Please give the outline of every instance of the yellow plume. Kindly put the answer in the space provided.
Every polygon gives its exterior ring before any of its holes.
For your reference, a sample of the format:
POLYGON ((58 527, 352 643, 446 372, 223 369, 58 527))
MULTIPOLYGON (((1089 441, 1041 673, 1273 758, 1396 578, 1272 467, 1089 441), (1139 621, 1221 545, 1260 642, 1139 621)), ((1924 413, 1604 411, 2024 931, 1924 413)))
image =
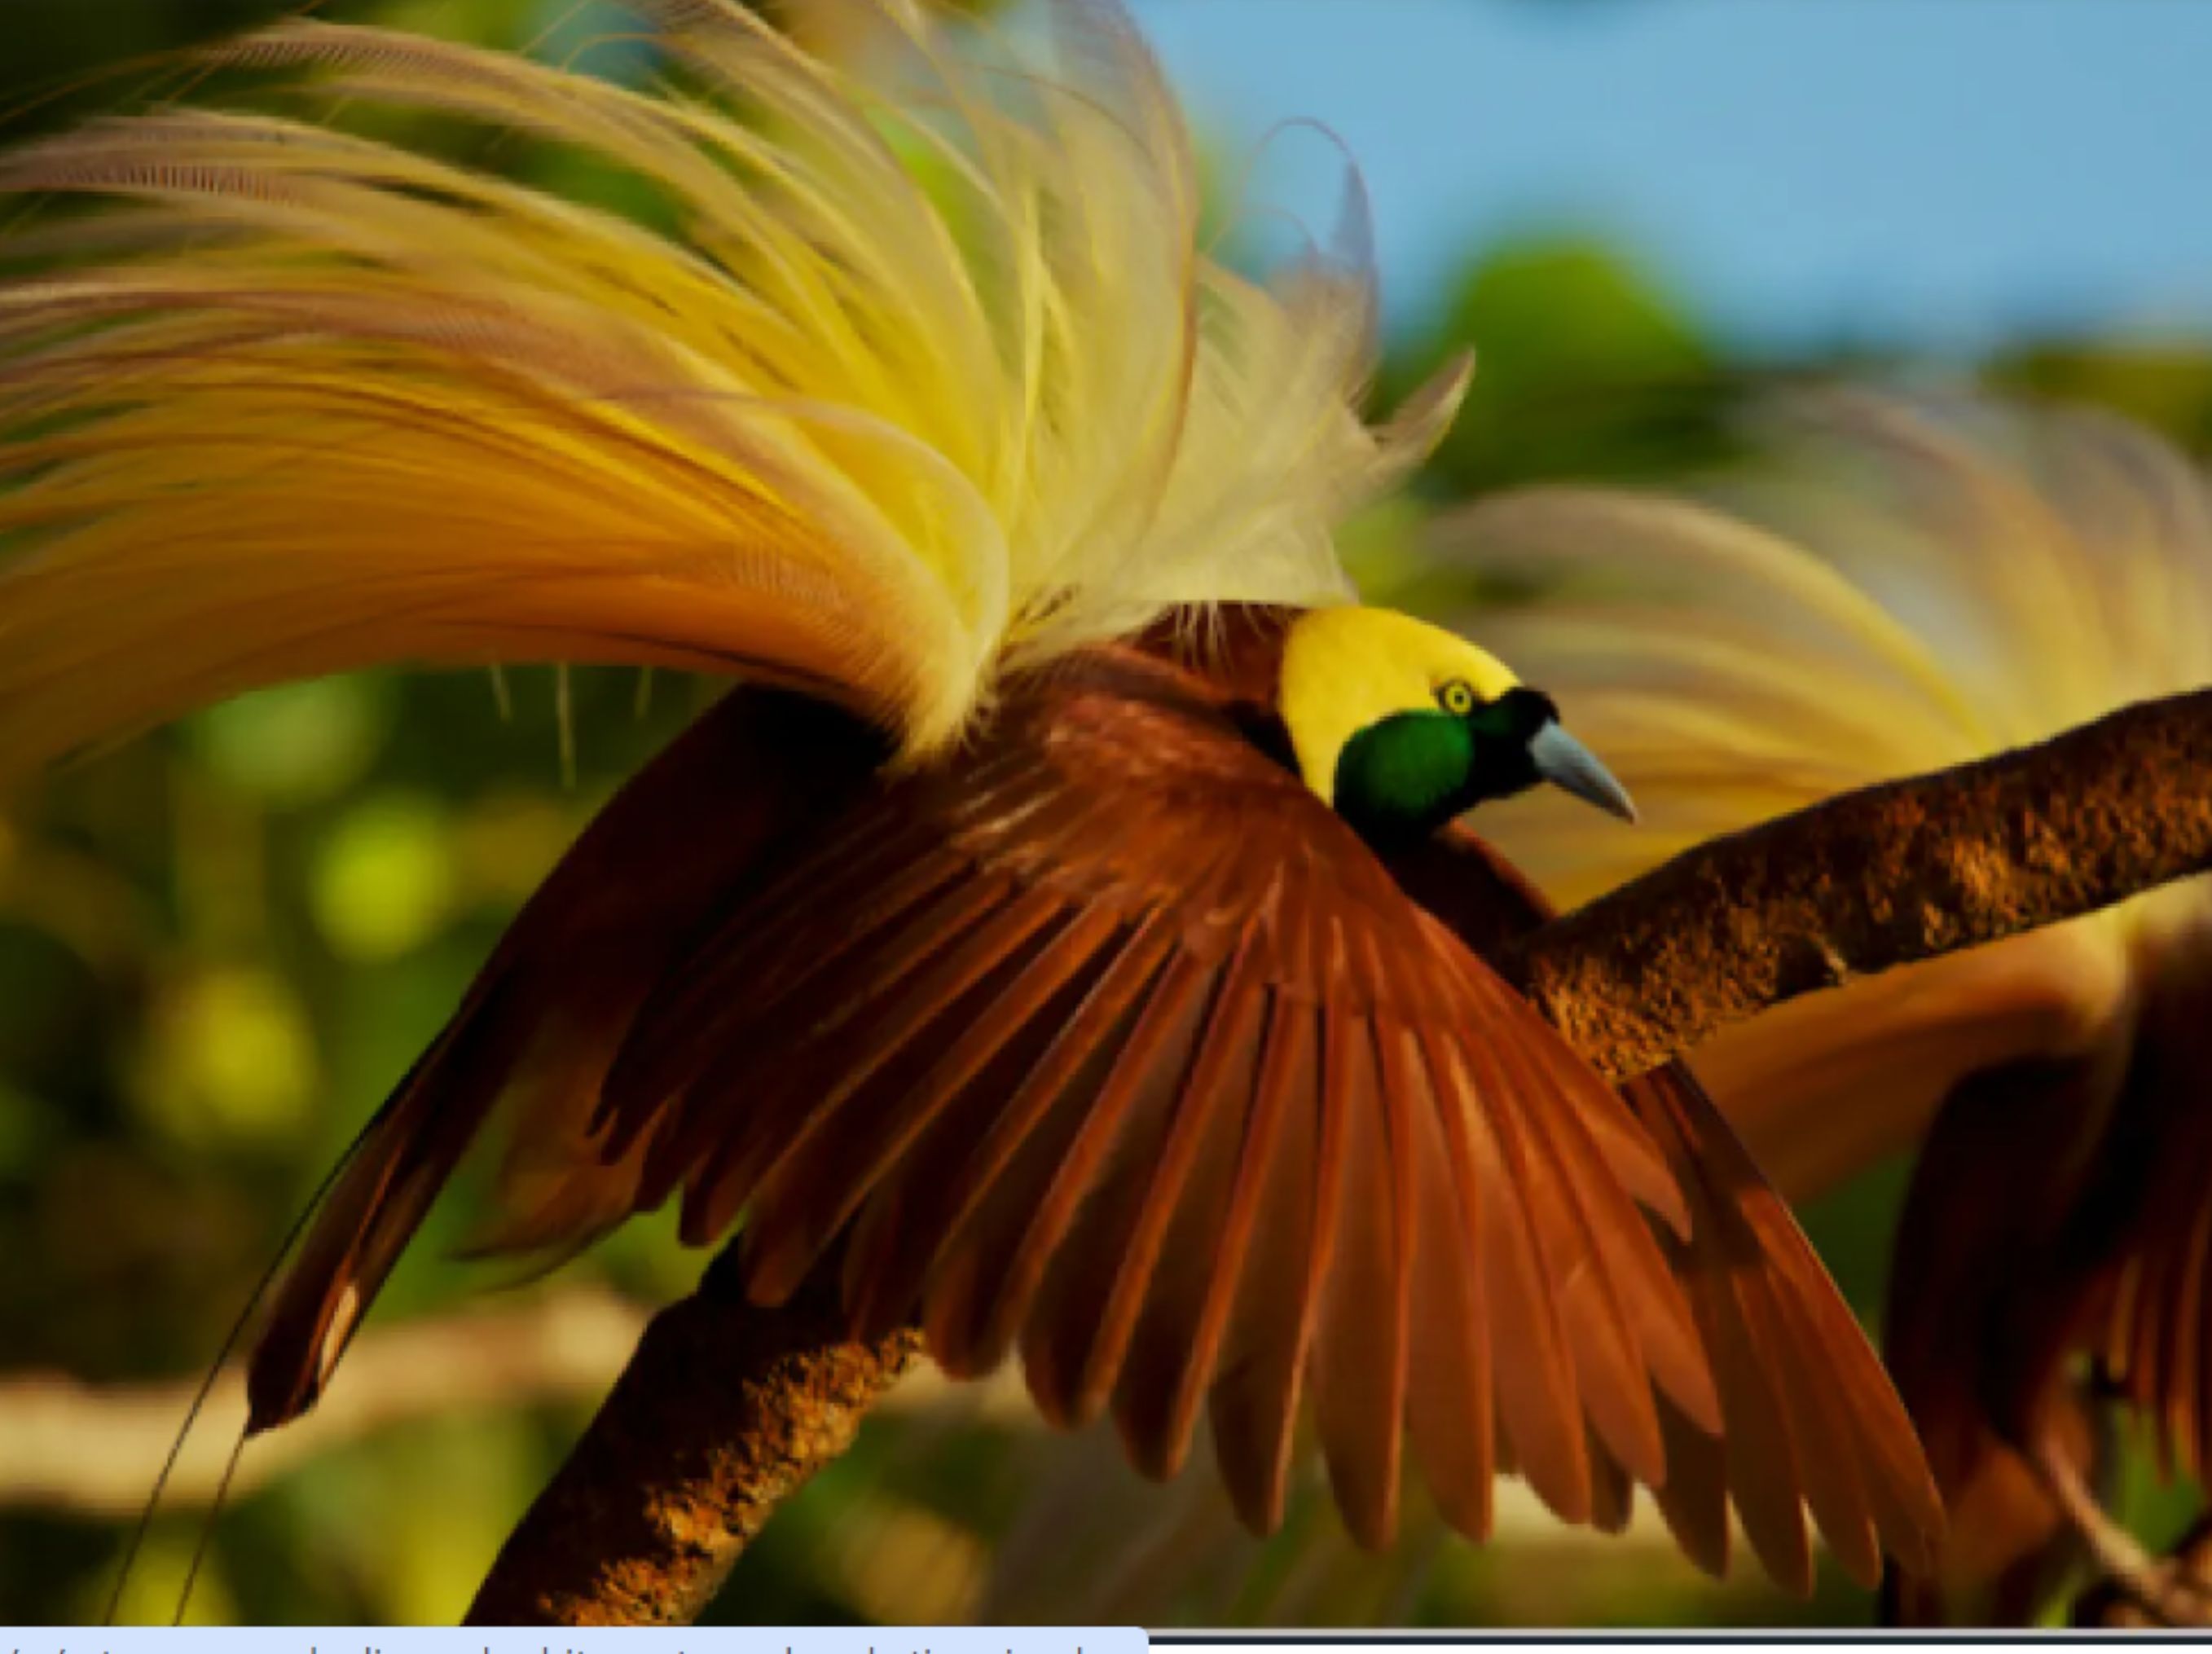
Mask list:
POLYGON ((2100 412, 1899 402, 1862 392, 1835 392, 1779 407, 1766 423, 1762 458, 1720 485, 1711 503, 1627 490, 1551 487, 1498 496, 1437 524, 1437 554, 1460 569, 1544 583, 1540 601, 1482 616, 1482 635, 1547 692, 1634 790, 1651 826, 1644 834, 1529 832, 1525 851, 1564 897, 1579 900, 1687 844, 1856 786, 1966 761, 2049 736, 2130 702, 2212 682, 2212 489, 2186 460, 2144 431, 2100 412))
POLYGON ((250 686, 379 663, 563 660, 727 670, 803 686, 873 718, 917 754, 956 738, 1000 667, 1139 628, 1175 602, 1240 599, 1317 605, 1346 594, 1329 530, 1341 512, 1419 457, 1449 417, 1461 378, 1449 374, 1392 427, 1370 431, 1356 412, 1371 350, 1372 290, 1355 219, 1346 259, 1316 257, 1265 286, 1237 277, 1198 246, 1195 174, 1180 112, 1127 20, 1112 4, 1060 0, 1046 47, 1020 52, 902 0, 813 5, 804 15, 862 27, 781 33, 733 0, 650 3, 672 88, 652 95, 522 58, 381 30, 294 21, 216 54, 224 64, 307 76, 337 102, 447 116, 592 157, 653 204, 635 218, 303 118, 180 108, 110 121, 0 157, 0 192, 103 197, 101 208, 0 240, 0 259, 34 267, 0 285, 0 776, 250 686), (802 42, 860 35, 873 50, 834 63, 802 42))

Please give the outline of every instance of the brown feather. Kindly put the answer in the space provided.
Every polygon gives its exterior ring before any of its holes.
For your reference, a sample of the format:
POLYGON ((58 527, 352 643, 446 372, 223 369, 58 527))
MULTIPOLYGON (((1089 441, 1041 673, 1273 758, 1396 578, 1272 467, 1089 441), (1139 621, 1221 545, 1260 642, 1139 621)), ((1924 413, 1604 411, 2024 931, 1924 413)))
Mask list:
POLYGON ((1162 983, 1108 1072, 1073 1151, 1062 1165, 1021 1248, 1036 1258, 1040 1286, 1020 1346, 1031 1391, 1048 1420, 1076 1424, 1095 1416, 1110 1388, 1119 1352, 1101 1355, 1101 1307, 1120 1285, 1169 1135, 1171 1113, 1185 1074, 1198 1057, 1197 1044, 1209 1006, 1209 984, 1204 967, 1187 952, 1172 957, 1162 983))
MULTIPOLYGON (((1158 1157, 1139 1178, 1135 1208, 1108 1295, 1081 1311, 1096 1322, 1094 1341, 1085 1363, 1081 1388, 1085 1407, 1094 1410, 1116 1386, 1141 1314, 1164 1330, 1168 1352, 1188 1347, 1186 1329, 1202 1292, 1207 1262, 1214 1257, 1223 1178, 1193 1177, 1206 1145, 1226 1133, 1237 1134, 1255 1081, 1265 998, 1254 937, 1248 933, 1215 993, 1188 1067, 1176 1080, 1158 1157), (1168 1266, 1154 1274, 1179 1213, 1184 1217, 1184 1244, 1167 1250, 1168 1266)), ((1156 1356, 1135 1372, 1123 1419, 1163 1418, 1179 1383, 1170 1360, 1156 1356)), ((1145 1456, 1158 1466, 1164 1455, 1145 1456)))
MULTIPOLYGON (((1251 1253, 1261 1211, 1261 1199, 1296 1086, 1297 1045, 1285 1025, 1299 1015, 1270 994, 1251 1109, 1233 1163, 1232 1186, 1224 1195, 1221 1228, 1210 1268, 1201 1278, 1204 1290, 1167 1396, 1167 1411, 1157 1427, 1160 1445, 1152 1456, 1155 1473, 1166 1476, 1179 1469, 1210 1380, 1218 1369, 1236 1300, 1236 1287, 1251 1253)), ((1163 1342, 1172 1335, 1164 1329, 1163 1342)))
MULTIPOLYGON (((1662 1482, 1665 1473, 1650 1384, 1639 1366, 1633 1331, 1623 1313, 1610 1272, 1592 1233, 1592 1219, 1578 1201, 1571 1176, 1563 1175, 1555 1149, 1534 1122, 1527 1134, 1522 1174, 1553 1278, 1565 1283, 1559 1310, 1596 1438, 1643 1482, 1662 1482)), ((1656 1290, 1672 1291, 1673 1282, 1658 1274, 1656 1290)))
POLYGON ((1422 1066, 1411 1060, 1407 1031, 1385 1023, 1376 1031, 1386 1085, 1407 1097, 1418 1202, 1407 1422, 1433 1499, 1450 1525, 1474 1538, 1486 1538, 1492 1526, 1494 1420, 1491 1349, 1480 1269, 1476 1263, 1475 1188, 1459 1178, 1445 1136, 1438 1101, 1422 1066))
MULTIPOLYGON (((997 1174, 994 1142, 1004 1137, 1009 1154, 1034 1122, 1014 1106, 1088 998, 1120 962, 1128 941, 1126 927, 1111 915, 1095 911, 1072 915, 1021 979, 1012 1017, 977 1020, 975 1035, 997 1049, 951 1096, 916 1140, 887 1172, 883 1193, 870 1205, 847 1250, 847 1298, 865 1336, 881 1336, 900 1326, 919 1298, 931 1258, 907 1243, 914 1232, 957 1234, 980 1198, 981 1185, 997 1174)), ((951 1359, 940 1344, 939 1362, 951 1359)))
POLYGON ((1729 1443, 1690 1422, 1680 1409, 1662 1397, 1658 1410, 1668 1471, 1667 1481, 1654 1492, 1656 1503, 1670 1532, 1692 1563, 1717 1578, 1727 1573, 1732 1546, 1727 1462, 1729 1443))
POLYGON ((1633 1514, 1635 1480, 1629 1469, 1613 1456, 1604 1444, 1593 1437, 1589 1450, 1593 1482, 1592 1528, 1612 1535, 1626 1532, 1633 1514))
POLYGON ((1284 1131, 1272 1163, 1265 1171, 1245 1278, 1238 1286, 1209 1408, 1218 1462, 1238 1516, 1255 1531, 1272 1532, 1282 1519, 1295 1426, 1322 1284, 1331 1248, 1341 1190, 1320 1085, 1320 1037, 1317 1012, 1279 998, 1279 1024, 1270 1035, 1285 1089, 1284 1131))
POLYGON ((1379 1090, 1369 1030, 1352 1018, 1323 1012, 1322 1092, 1339 1122, 1346 1200, 1328 1275, 1323 1282, 1312 1382, 1318 1431, 1334 1495, 1355 1537, 1370 1547, 1385 1547, 1395 1533, 1407 1378, 1407 1313, 1412 1260, 1408 1096, 1379 1090))
POLYGON ((938 1268, 924 1286, 924 1324, 933 1351, 956 1374, 983 1371, 1005 1359, 1051 1256, 1031 1237, 1064 1233, 1073 1201, 1086 1185, 1062 1170, 1083 1148, 1085 1127, 1097 1128, 1093 1101, 1172 966, 1174 951, 1165 927, 1147 922, 1132 933, 1115 964, 1090 992, 973 1155, 945 1232, 949 1236, 938 1268))
POLYGON ((1477 1190, 1478 1255, 1485 1270, 1484 1296, 1495 1320, 1494 1347, 1510 1354, 1492 1365, 1499 1432, 1510 1443, 1516 1468, 1540 1497, 1565 1521, 1584 1522, 1589 1515, 1589 1475, 1581 1416, 1579 1376, 1570 1363, 1556 1312, 1556 1301, 1545 1283, 1516 1170, 1454 1053, 1430 1054, 1430 1067, 1440 1083, 1447 1142, 1461 1184, 1477 1190))
POLYGON ((868 1067, 854 1066, 818 1097, 804 1127, 791 1136, 755 1189, 744 1238, 746 1266, 757 1292, 770 1302, 784 1299, 880 1181, 910 1152, 917 1138, 1085 960, 1054 946, 1073 931, 1063 904, 1035 891, 1005 903, 961 946, 944 951, 927 970, 914 972, 871 1033, 876 1053, 868 1067))

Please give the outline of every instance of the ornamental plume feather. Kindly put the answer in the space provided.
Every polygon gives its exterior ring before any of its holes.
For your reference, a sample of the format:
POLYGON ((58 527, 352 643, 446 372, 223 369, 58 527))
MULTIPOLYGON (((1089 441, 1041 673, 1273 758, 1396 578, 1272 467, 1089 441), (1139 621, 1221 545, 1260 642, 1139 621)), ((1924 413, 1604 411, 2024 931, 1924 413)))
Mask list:
POLYGON ((295 20, 210 55, 355 104, 459 119, 591 156, 665 210, 665 228, 408 147, 284 114, 180 107, 97 123, 0 160, 0 192, 109 198, 110 210, 61 218, 11 250, 44 261, 0 294, 0 775, 261 684, 379 664, 573 660, 737 671, 836 698, 927 755, 957 739, 1003 669, 1137 629, 1171 605, 1242 599, 1316 606, 1349 595, 1329 535, 1336 518, 1419 458, 1452 412, 1462 375, 1448 373, 1382 430, 1361 423, 1375 304, 1357 185, 1334 243, 1261 284, 1231 271, 1199 245, 1199 182, 1180 112, 1127 20, 1109 3, 1056 4, 1042 64, 908 3, 814 3, 805 14, 873 50, 831 62, 732 0, 646 0, 675 90, 649 94, 511 54, 368 27, 295 20))
MULTIPOLYGON (((1540 602, 1484 610, 1486 633, 1542 654, 1556 682, 1577 684, 1579 721, 1603 716, 1621 766, 1649 772, 1650 835, 1578 837, 1563 850, 1529 842, 1563 897, 1588 896, 1701 838, 1893 775, 1946 767, 2053 735, 2129 702, 2195 688, 2212 678, 2212 507, 2197 468, 2152 434, 2108 413, 1838 389, 1777 401, 1752 423, 1756 456, 1698 495, 1553 486, 1492 496, 1439 521, 1431 544, 1442 561, 1463 571, 1540 577, 1540 602), (1717 786, 1657 766, 1694 752, 1717 786)), ((2153 891, 2116 910, 2123 919, 2166 899, 2153 891)), ((1540 796, 1512 806, 1515 814, 1551 813, 1540 796)))

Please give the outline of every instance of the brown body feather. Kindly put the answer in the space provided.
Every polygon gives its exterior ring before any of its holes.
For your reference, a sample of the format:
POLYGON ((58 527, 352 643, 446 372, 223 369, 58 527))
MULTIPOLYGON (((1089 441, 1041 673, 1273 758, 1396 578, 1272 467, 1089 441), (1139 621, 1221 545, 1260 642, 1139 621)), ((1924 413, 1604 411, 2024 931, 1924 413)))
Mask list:
POLYGON ((1180 1466, 1202 1404, 1238 1511, 1262 1529, 1279 1519, 1296 1422, 1308 1401, 1340 1505, 1363 1542, 1385 1543, 1395 1528, 1403 1444, 1455 1526, 1486 1532, 1492 1475, 1511 1467, 1566 1519, 1617 1526, 1632 1483, 1665 1484, 1692 1554, 1717 1561, 1731 1497, 1778 1575, 1806 1582, 1802 1498, 1863 1578, 1882 1548, 1917 1566, 1941 1519, 1896 1402, 1809 1251, 1702 1094, 1679 1072, 1615 1092, 1480 957, 1496 929, 1541 918, 1525 887, 1481 854, 1388 866, 1297 778, 1271 702, 1278 617, 1245 614, 1201 666, 1166 648, 1091 649, 1009 684, 989 726, 958 756, 920 769, 873 769, 874 744, 840 715, 741 690, 617 799, 524 916, 451 1027, 373 1129, 293 1274, 253 1364, 257 1425, 270 1425, 312 1402, 347 1330, 467 1140, 500 1110, 509 1115, 513 1244, 568 1244, 675 1196, 691 1242, 737 1238, 756 1300, 781 1301, 841 1237, 847 1298, 860 1333, 919 1318, 949 1371, 980 1373, 1018 1349, 1041 1409, 1064 1424, 1112 1411, 1134 1462, 1154 1475, 1180 1466))

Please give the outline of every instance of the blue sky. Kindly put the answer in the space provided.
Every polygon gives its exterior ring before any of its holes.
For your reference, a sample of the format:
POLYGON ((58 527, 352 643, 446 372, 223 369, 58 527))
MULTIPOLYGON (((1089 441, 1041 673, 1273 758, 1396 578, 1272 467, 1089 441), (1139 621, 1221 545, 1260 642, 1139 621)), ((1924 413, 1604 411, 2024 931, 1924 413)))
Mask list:
MULTIPOLYGON (((1387 308, 1399 322, 1418 315, 1468 246, 1518 228, 1596 228, 1628 247, 1715 325, 1747 344, 1787 348, 1843 334, 1940 352, 1971 352, 2021 333, 2073 325, 2142 334, 2212 334, 2212 0, 1133 0, 1133 9, 1212 139, 1241 155, 1283 118, 1314 116, 1333 126, 1358 157, 1373 199, 1387 308)), ((1269 198, 1325 216, 1334 166, 1318 139, 1293 136, 1267 158, 1269 198)))

